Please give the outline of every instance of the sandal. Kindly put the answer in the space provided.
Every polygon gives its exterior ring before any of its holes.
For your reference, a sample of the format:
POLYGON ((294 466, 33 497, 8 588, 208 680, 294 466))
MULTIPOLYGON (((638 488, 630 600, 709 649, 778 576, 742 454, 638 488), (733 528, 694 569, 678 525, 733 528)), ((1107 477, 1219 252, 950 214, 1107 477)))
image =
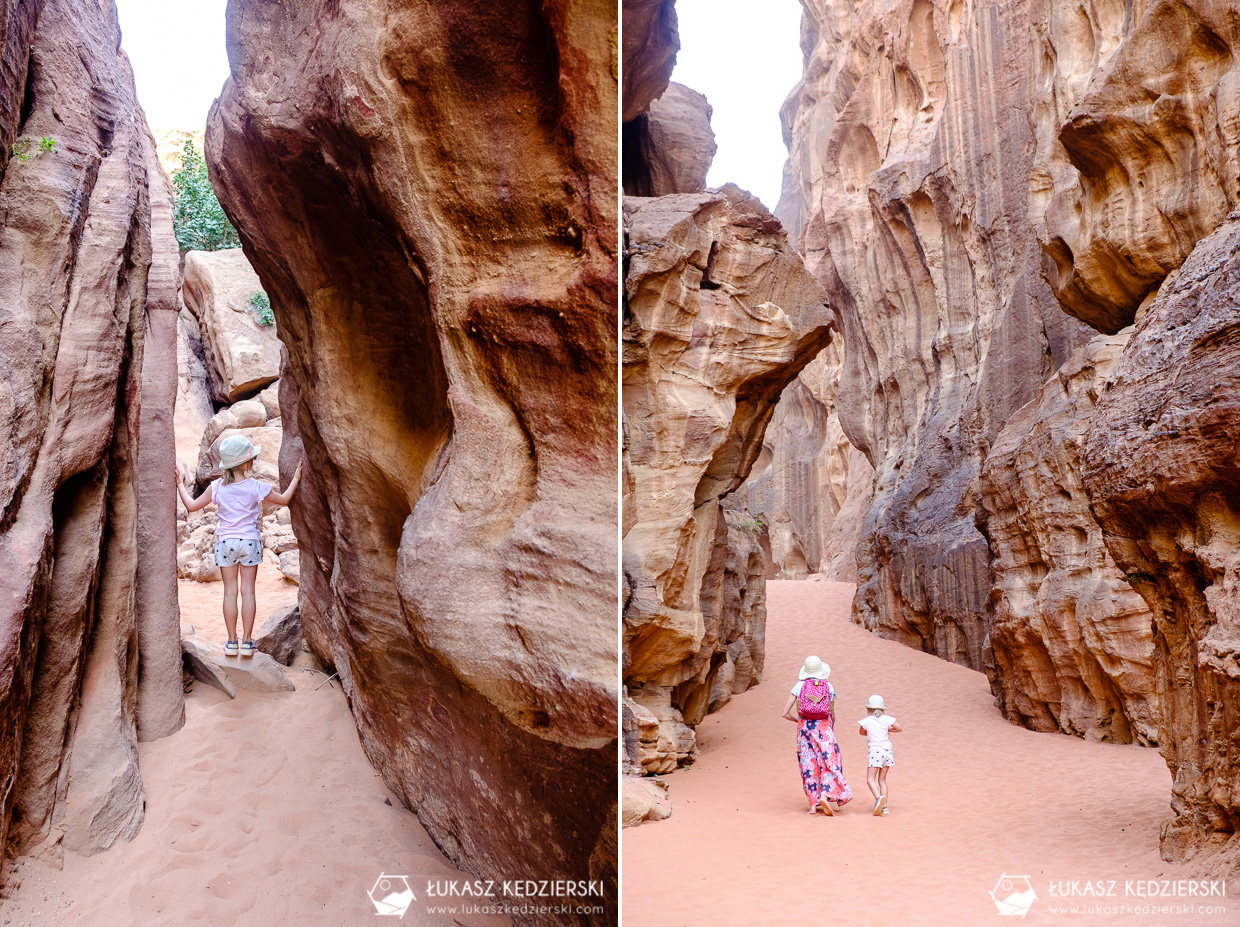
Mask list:
POLYGON ((252 657, 256 651, 256 646, 252 640, 247 640, 240 645, 240 655, 243 657, 252 657))
POLYGON ((224 649, 225 656, 237 656, 239 652, 238 642, 235 640, 230 640, 225 643, 224 649))

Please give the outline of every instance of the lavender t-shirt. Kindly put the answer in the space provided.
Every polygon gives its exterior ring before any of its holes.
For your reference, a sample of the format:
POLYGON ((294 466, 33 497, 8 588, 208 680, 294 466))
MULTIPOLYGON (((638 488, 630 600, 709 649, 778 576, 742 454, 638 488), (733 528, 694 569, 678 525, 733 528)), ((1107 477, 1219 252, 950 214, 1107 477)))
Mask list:
POLYGON ((217 505, 218 523, 215 536, 217 540, 234 539, 261 540, 260 524, 262 500, 274 489, 271 485, 252 478, 246 479, 224 486, 219 479, 212 482, 212 501, 217 505))

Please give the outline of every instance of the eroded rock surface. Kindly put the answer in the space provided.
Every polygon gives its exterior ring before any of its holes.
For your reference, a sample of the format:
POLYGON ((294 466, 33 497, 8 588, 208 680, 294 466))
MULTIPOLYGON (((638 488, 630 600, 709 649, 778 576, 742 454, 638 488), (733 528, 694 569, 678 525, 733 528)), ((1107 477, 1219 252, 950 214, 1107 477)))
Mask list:
POLYGON ((764 439, 764 448, 751 473, 746 489, 751 510, 761 515, 768 528, 771 564, 778 579, 803 579, 810 574, 821 574, 832 581, 857 582, 855 551, 862 513, 869 508, 873 470, 865 456, 851 446, 839 423, 837 402, 842 353, 840 342, 833 342, 784 390, 764 439))
MULTIPOLYGON (((289 355, 280 379, 284 478, 304 453, 308 473, 291 509, 301 548, 301 618, 309 646, 338 670, 369 759, 455 863, 486 878, 604 879, 611 891, 597 924, 614 922, 616 817, 615 552, 616 38, 615 6, 598 0, 461 6, 376 0, 347 4, 275 4, 241 0, 230 7, 231 78, 210 118, 205 146, 216 189, 269 296, 289 355)), ((524 923, 564 924, 564 918, 528 915, 524 923)))
POLYGON ((624 0, 621 15, 623 22, 623 65, 624 83, 622 97, 622 121, 627 123, 646 111, 652 101, 662 94, 670 81, 680 44, 674 0, 624 0))
POLYGON ((167 733, 181 724, 180 649, 164 667, 166 628, 177 626, 172 562, 155 548, 171 542, 170 497, 162 509, 157 495, 171 487, 176 265, 165 246, 172 219, 145 119, 138 105, 112 5, 51 1, 0 4, 3 66, 0 70, 0 304, 5 308, 0 333, 0 783, 0 847, 19 853, 45 840, 90 855, 138 832, 145 811, 137 748, 139 720, 147 734, 167 733), (43 137, 55 140, 54 150, 38 150, 43 137))
POLYGON ((780 214, 803 217, 798 237, 807 265, 824 285, 844 337, 838 421, 847 437, 875 466, 872 498, 857 547, 856 619, 876 632, 980 670, 983 666, 991 584, 988 545, 974 523, 982 461, 1003 426, 1085 339, 1087 330, 1062 312, 1041 273, 1042 254, 1029 213, 1033 142, 1029 114, 1042 89, 1030 67, 1030 42, 1041 20, 1033 3, 972 4, 908 0, 885 5, 816 0, 807 4, 801 39, 807 54, 806 75, 782 114, 791 140, 790 176, 780 214))
POLYGON ((1081 448, 1097 398, 1128 340, 1128 332, 1113 337, 1099 336, 1077 352, 1042 388, 1037 399, 1019 411, 999 435, 984 466, 981 497, 995 580, 994 613, 990 628, 991 661, 986 668, 1001 711, 1009 718, 1036 730, 1073 732, 1093 741, 1158 743, 1158 700, 1155 689, 1150 611, 1109 555, 1081 478, 1081 448))
POLYGON ((1153 611, 1156 686, 1161 708, 1160 747, 1173 773, 1173 818, 1163 825, 1161 848, 1166 859, 1218 854, 1227 868, 1240 863, 1240 849, 1233 825, 1240 810, 1240 746, 1234 734, 1240 706, 1240 498, 1237 494, 1237 435, 1240 431, 1240 349, 1236 321, 1240 314, 1240 219, 1234 214, 1213 234, 1200 243, 1175 277, 1166 282, 1129 341, 1107 388, 1101 392, 1083 449, 1083 477, 1112 556, 1153 611))
POLYGON ((261 325, 250 300, 262 290, 262 284, 239 248, 215 252, 191 251, 185 255, 182 292, 185 307, 199 323, 201 341, 213 399, 217 402, 229 404, 253 394, 280 376, 280 346, 275 325, 261 325))
POLYGON ((640 762, 648 773, 668 771, 693 754, 692 728, 707 714, 721 669, 730 663, 734 677, 727 691, 742 691, 761 667, 760 647, 765 575, 754 523, 747 509, 733 512, 735 555, 731 549, 723 499, 741 487, 762 448, 763 435, 781 392, 831 340, 831 320, 822 292, 789 245, 780 224, 750 195, 730 184, 718 191, 653 198, 626 198, 627 261, 623 399, 626 429, 624 466, 625 678, 630 699, 654 714, 660 726, 658 755, 640 762))

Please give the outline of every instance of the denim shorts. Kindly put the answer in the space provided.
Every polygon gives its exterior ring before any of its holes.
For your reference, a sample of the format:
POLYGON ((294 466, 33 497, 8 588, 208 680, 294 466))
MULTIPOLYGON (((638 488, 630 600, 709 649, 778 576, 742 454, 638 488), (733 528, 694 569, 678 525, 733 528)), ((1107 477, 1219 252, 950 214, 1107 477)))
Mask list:
POLYGON ((220 567, 235 565, 256 566, 261 564, 263 559, 263 549, 261 541, 250 539, 223 539, 215 541, 215 564, 220 567))

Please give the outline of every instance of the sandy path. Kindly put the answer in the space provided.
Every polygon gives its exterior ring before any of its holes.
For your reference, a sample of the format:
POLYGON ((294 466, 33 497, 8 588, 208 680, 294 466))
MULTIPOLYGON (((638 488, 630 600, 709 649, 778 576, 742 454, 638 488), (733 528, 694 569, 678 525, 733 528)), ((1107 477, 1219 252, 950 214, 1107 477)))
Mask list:
MULTIPOLYGON (((408 875, 418 895, 401 924, 509 925, 508 917, 428 915, 417 879, 468 879, 442 856, 412 813, 403 808, 365 758, 343 694, 336 683, 323 686, 324 675, 295 666, 287 671, 298 691, 272 694, 240 690, 235 700, 200 682, 187 697, 185 728, 171 737, 140 745, 140 763, 147 799, 145 824, 136 838, 88 859, 66 852, 63 871, 48 859, 21 859, 15 873, 21 883, 13 897, 0 902, 3 924, 13 927, 121 927, 197 927, 268 927, 273 924, 324 925, 378 924, 367 894, 382 873, 408 875)), ((219 584, 180 583, 183 624, 223 640, 219 584)), ((296 599, 296 587, 285 582, 269 564, 263 564, 258 591, 258 619, 296 599)))
MULTIPOLYGON (((1178 870, 1158 856, 1159 823, 1169 812, 1170 773, 1156 750, 1085 742, 1077 738, 1029 731, 1006 722, 995 709, 985 676, 871 635, 848 621, 852 585, 809 581, 769 583, 766 671, 763 684, 708 718, 697 730, 702 756, 693 767, 669 775, 673 816, 623 831, 623 920, 626 927, 773 925, 994 925, 998 913, 989 895, 1002 873, 1029 876, 1038 895, 1023 923, 1240 924, 1240 900, 1230 899, 1227 913, 1072 916, 1050 911, 1065 899, 1051 897, 1051 880, 1117 880, 1107 904, 1150 904, 1150 899, 1124 896, 1125 880, 1182 878, 1178 870), (836 728, 854 800, 836 817, 808 816, 795 760, 795 728, 778 716, 804 657, 814 652, 830 663, 838 695, 836 728), (865 781, 866 741, 856 730, 867 697, 878 691, 906 730, 893 736, 897 764, 890 774, 891 816, 875 819, 865 781)), ((1240 893, 1240 879, 1226 887, 1240 893)))

